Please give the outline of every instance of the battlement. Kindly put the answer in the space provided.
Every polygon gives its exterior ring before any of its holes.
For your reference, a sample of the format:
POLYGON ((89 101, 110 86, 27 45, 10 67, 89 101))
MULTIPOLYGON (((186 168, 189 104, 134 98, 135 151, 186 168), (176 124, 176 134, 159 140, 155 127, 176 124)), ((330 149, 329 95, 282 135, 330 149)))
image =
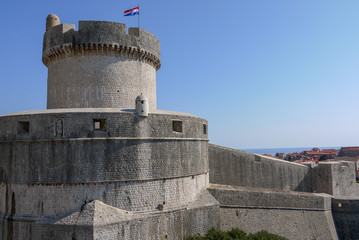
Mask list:
POLYGON ((114 55, 123 58, 143 61, 153 65, 157 71, 160 67, 160 44, 158 39, 152 34, 140 28, 128 28, 128 34, 126 24, 102 21, 79 21, 79 28, 76 32, 74 24, 60 24, 49 29, 44 35, 42 62, 47 66, 51 61, 68 56, 84 55, 93 53, 97 55, 114 55))
POLYGON ((135 98, 142 94, 148 98, 150 111, 156 110, 156 71, 161 67, 160 56, 160 44, 158 39, 152 34, 140 28, 127 28, 125 24, 113 22, 99 21, 80 21, 77 32, 74 24, 61 24, 58 16, 51 14, 47 17, 46 26, 46 31, 44 35, 42 61, 48 68, 48 92, 47 105, 48 109, 65 108, 122 108, 135 109, 135 98))

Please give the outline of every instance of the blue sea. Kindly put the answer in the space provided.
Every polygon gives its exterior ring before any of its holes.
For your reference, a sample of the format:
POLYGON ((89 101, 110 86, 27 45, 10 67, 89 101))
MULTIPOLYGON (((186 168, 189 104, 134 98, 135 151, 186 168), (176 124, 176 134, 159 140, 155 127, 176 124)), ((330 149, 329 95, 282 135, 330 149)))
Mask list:
MULTIPOLYGON (((275 156, 276 153, 288 153, 301 152, 306 150, 310 150, 315 147, 308 147, 304 148, 275 148, 251 149, 240 149, 240 150, 252 153, 261 154, 269 154, 273 156, 275 156)), ((342 147, 317 147, 320 149, 338 149, 338 150, 342 147)))

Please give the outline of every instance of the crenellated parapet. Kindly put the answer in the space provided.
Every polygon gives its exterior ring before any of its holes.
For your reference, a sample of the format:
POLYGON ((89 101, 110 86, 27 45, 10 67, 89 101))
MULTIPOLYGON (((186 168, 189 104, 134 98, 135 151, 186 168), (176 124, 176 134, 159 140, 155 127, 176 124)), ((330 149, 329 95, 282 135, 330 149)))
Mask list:
POLYGON ((161 67, 160 57, 160 44, 158 39, 152 34, 140 28, 129 28, 127 33, 126 25, 121 23, 98 21, 79 21, 79 31, 75 30, 75 24, 60 24, 51 28, 44 34, 44 40, 42 61, 47 66, 52 61, 69 56, 92 55, 90 54, 115 56, 123 59, 135 60, 151 64, 157 70, 161 67))
POLYGON ((128 32, 125 24, 112 22, 98 21, 80 21, 77 32, 74 24, 60 24, 60 19, 53 14, 48 16, 44 38, 42 61, 48 68, 48 90, 47 109, 64 108, 122 108, 135 109, 135 98, 141 94, 149 98, 149 111, 156 111, 156 71, 161 67, 160 56, 160 44, 158 39, 150 33, 140 28, 129 28, 128 32))

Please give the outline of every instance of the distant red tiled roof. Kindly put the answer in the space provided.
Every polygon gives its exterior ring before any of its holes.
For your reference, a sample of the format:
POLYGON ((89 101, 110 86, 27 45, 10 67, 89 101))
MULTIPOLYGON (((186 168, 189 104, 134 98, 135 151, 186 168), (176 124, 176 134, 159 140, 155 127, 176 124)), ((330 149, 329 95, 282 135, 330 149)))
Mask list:
POLYGON ((297 153, 289 153, 286 155, 291 156, 298 156, 300 154, 296 152, 297 153))
POLYGON ((324 149, 320 152, 326 153, 327 152, 332 153, 336 153, 340 150, 332 149, 324 149))
POLYGON ((359 147, 342 147, 341 150, 359 150, 359 147))
POLYGON ((260 154, 264 156, 272 157, 272 155, 268 154, 260 154))
POLYGON ((319 152, 311 151, 306 152, 306 155, 310 156, 317 155, 335 155, 337 154, 339 150, 331 149, 325 149, 327 150, 323 150, 319 152))
POLYGON ((338 155, 338 156, 342 157, 346 156, 351 157, 359 156, 359 147, 342 147, 339 152, 338 155))

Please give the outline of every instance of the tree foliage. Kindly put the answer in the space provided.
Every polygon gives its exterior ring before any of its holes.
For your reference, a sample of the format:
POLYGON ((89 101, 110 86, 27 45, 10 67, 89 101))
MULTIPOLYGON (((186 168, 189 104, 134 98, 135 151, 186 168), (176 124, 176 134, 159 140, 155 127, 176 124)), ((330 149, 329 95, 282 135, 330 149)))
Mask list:
POLYGON ((213 228, 211 228, 204 237, 198 234, 196 235, 187 237, 186 240, 287 240, 286 238, 278 236, 279 235, 272 234, 265 231, 264 230, 253 234, 252 233, 248 234, 241 230, 237 228, 235 228, 229 231, 225 232, 219 231, 213 228))
POLYGON ((319 159, 319 161, 327 160, 328 158, 328 156, 326 155, 321 155, 319 159))

